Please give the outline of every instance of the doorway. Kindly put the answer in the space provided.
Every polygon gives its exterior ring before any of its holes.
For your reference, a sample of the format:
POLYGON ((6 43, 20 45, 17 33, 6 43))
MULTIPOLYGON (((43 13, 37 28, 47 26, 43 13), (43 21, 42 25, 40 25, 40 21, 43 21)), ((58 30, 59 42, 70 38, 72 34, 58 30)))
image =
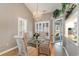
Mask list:
POLYGON ((63 32, 63 24, 62 26, 63 22, 63 20, 64 19, 61 18, 53 20, 53 39, 54 47, 56 51, 56 56, 62 56, 62 46, 63 42, 62 44, 63 40, 62 42, 63 32))

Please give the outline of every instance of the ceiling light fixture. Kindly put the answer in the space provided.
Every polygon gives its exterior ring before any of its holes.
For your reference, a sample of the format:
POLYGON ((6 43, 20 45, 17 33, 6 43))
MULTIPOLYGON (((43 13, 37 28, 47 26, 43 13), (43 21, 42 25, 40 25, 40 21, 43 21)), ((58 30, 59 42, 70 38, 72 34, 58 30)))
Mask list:
POLYGON ((40 19, 42 14, 39 10, 39 6, 37 2, 37 6, 35 3, 36 7, 35 9, 36 9, 34 13, 33 12, 33 17, 35 20, 39 20, 40 19))

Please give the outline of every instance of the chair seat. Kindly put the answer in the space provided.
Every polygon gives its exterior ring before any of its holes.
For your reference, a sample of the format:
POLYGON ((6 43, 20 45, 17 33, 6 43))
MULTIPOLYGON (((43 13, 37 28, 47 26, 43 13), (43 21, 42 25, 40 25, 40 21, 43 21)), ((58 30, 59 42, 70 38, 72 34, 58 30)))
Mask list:
POLYGON ((49 56, 50 55, 49 44, 40 44, 38 50, 38 55, 42 55, 40 54, 45 55, 49 56))

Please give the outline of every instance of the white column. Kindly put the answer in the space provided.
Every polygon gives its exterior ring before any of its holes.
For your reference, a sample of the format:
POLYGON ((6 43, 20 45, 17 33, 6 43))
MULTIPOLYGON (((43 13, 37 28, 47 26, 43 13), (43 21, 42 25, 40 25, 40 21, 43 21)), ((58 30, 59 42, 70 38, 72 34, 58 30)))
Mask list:
POLYGON ((52 25, 53 29, 53 44, 55 41, 55 19, 53 19, 53 27, 52 25))

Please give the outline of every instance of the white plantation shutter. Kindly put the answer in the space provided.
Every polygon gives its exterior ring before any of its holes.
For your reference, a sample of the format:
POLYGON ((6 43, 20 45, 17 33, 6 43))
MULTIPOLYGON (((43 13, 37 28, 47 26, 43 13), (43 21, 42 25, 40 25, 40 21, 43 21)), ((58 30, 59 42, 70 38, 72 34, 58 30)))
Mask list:
POLYGON ((23 33, 27 32, 27 20, 22 18, 18 18, 18 36, 23 36, 23 33))

